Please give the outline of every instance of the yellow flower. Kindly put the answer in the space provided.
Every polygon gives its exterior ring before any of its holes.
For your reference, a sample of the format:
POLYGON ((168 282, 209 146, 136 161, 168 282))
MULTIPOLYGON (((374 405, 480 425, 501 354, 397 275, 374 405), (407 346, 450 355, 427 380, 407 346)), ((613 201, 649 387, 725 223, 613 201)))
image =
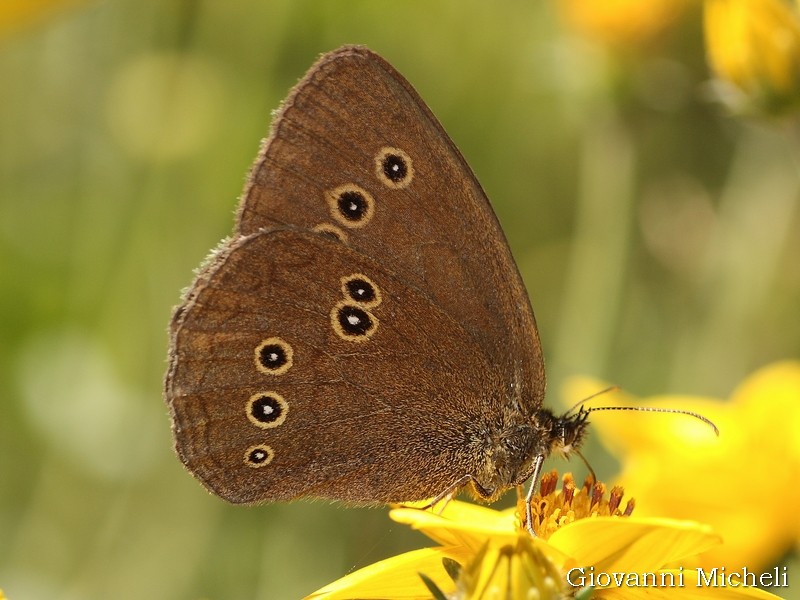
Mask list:
MULTIPOLYGON (((692 518, 710 524, 722 537, 725 543, 704 554, 698 564, 707 566, 733 565, 757 569, 771 566, 796 543, 800 525, 800 487, 797 479, 800 467, 800 362, 786 361, 763 368, 745 380, 727 402, 715 399, 684 396, 659 396, 640 401, 623 394, 603 397, 603 405, 656 406, 696 411, 711 419, 721 430, 717 439, 703 423, 677 415, 658 415, 601 413, 593 416, 591 430, 624 463, 619 479, 636 492, 637 516, 658 515, 679 519, 692 518)), ((568 387, 566 397, 572 402, 604 387, 604 382, 574 380, 568 387)))
POLYGON ((730 99, 737 109, 759 110, 772 114, 783 113, 800 105, 800 10, 784 0, 706 0, 704 20, 708 60, 719 78, 731 86, 736 95, 730 99))
POLYGON ((654 38, 673 23, 683 13, 687 6, 692 4, 691 0, 560 0, 558 5, 565 21, 584 35, 604 44, 620 46, 635 45, 654 38))
MULTIPOLYGON (((621 510, 622 489, 616 487, 606 499, 603 484, 585 485, 577 490, 570 476, 565 476, 563 488, 556 491, 557 475, 553 472, 542 477, 542 492, 533 499, 534 524, 539 536, 531 537, 520 521, 521 507, 501 511, 457 501, 450 502, 440 514, 409 507, 395 508, 390 514, 395 521, 411 525, 437 542, 440 546, 406 553, 369 566, 323 588, 308 598, 329 600, 389 598, 420 599, 436 597, 469 600, 486 598, 513 599, 574 597, 586 586, 595 586, 595 598, 634 598, 642 594, 627 577, 651 577, 669 585, 679 571, 664 571, 665 565, 681 560, 710 548, 720 541, 709 527, 692 522, 654 518, 646 519, 625 516, 634 508, 630 502, 621 510)), ((723 588, 728 598, 776 598, 761 590, 749 588, 723 588)), ((695 587, 692 573, 690 584, 678 591, 685 598, 716 596, 716 587, 695 587)))

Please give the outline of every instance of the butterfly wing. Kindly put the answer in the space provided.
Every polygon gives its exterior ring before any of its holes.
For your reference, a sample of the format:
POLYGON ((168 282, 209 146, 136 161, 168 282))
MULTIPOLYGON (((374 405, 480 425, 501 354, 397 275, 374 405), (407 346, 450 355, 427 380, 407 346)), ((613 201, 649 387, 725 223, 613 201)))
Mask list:
POLYGON ((173 318, 166 395, 173 418, 177 450, 183 462, 209 489, 231 502, 242 503, 313 496, 360 502, 390 502, 427 498, 444 491, 466 473, 475 473, 487 422, 499 414, 504 383, 470 333, 424 294, 407 285, 382 263, 321 234, 292 228, 262 231, 226 242, 204 268, 173 318))
POLYGON ((363 47, 345 47, 322 57, 287 98, 254 166, 239 209, 238 231, 245 236, 262 228, 289 224, 330 233, 365 255, 390 265, 397 278, 423 291, 443 311, 459 322, 516 388, 510 399, 528 415, 542 404, 545 378, 539 339, 528 297, 501 229, 485 195, 463 157, 411 85, 384 60, 363 47))

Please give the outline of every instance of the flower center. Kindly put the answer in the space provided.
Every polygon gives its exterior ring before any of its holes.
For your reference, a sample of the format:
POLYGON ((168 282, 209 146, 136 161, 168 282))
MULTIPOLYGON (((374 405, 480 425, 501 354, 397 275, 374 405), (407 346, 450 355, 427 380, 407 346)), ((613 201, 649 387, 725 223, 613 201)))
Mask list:
MULTIPOLYGON (((532 498, 533 528, 538 537, 546 540, 554 531, 576 520, 593 516, 630 516, 635 506, 635 499, 628 500, 624 510, 620 510, 624 489, 619 486, 614 486, 606 499, 606 485, 601 482, 593 482, 588 476, 581 488, 577 488, 571 473, 564 473, 561 490, 557 490, 558 478, 557 470, 541 476, 539 493, 532 498)), ((522 528, 525 529, 524 517, 525 511, 524 500, 519 500, 517 508, 517 515, 522 528)))

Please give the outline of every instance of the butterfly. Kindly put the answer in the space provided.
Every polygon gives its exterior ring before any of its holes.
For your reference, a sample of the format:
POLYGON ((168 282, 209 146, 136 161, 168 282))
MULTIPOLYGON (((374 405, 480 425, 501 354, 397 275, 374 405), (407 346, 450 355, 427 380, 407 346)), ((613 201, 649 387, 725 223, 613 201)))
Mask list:
POLYGON ((384 59, 364 47, 346 46, 322 56, 285 99, 254 164, 239 205, 234 232, 207 259, 172 317, 165 397, 171 413, 176 450, 185 467, 212 492, 235 504, 317 497, 361 504, 405 502, 449 495, 466 486, 480 500, 492 501, 508 489, 538 476, 544 459, 552 453, 568 454, 582 443, 589 413, 583 410, 558 416, 544 406, 545 370, 534 314, 504 234, 486 196, 458 149, 412 86, 384 59))

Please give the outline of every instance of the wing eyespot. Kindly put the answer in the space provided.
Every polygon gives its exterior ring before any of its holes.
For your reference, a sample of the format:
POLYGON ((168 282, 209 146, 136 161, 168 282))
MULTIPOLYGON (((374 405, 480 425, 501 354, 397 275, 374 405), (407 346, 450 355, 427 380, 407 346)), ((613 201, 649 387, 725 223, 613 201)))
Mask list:
POLYGON ((278 394, 274 392, 260 392, 251 396, 248 401, 246 407, 246 414, 249 421, 253 424, 260 428, 267 429, 280 426, 285 420, 287 416, 289 407, 287 402, 278 394))
POLYGON ((244 458, 245 465, 254 468, 260 468, 269 464, 273 459, 275 454, 272 448, 266 445, 256 445, 250 447, 245 451, 244 458))
POLYGON ((375 207, 375 201, 371 194, 359 186, 352 184, 344 184, 326 193, 327 200, 330 212, 334 220, 348 228, 359 228, 364 226, 374 217, 375 207))
POLYGON ((401 149, 387 146, 382 148, 375 157, 375 172, 377 177, 383 184, 392 189, 401 189, 410 185, 414 177, 414 170, 413 163, 409 155, 401 149))
POLYGON ((255 349, 255 364, 259 372, 271 375, 281 375, 286 373, 293 365, 293 349, 289 344, 279 337, 271 337, 261 342, 255 349))
POLYGON ((362 273, 355 273, 341 278, 341 286, 345 299, 349 299, 363 308, 373 308, 379 305, 383 299, 379 287, 372 280, 362 273))

